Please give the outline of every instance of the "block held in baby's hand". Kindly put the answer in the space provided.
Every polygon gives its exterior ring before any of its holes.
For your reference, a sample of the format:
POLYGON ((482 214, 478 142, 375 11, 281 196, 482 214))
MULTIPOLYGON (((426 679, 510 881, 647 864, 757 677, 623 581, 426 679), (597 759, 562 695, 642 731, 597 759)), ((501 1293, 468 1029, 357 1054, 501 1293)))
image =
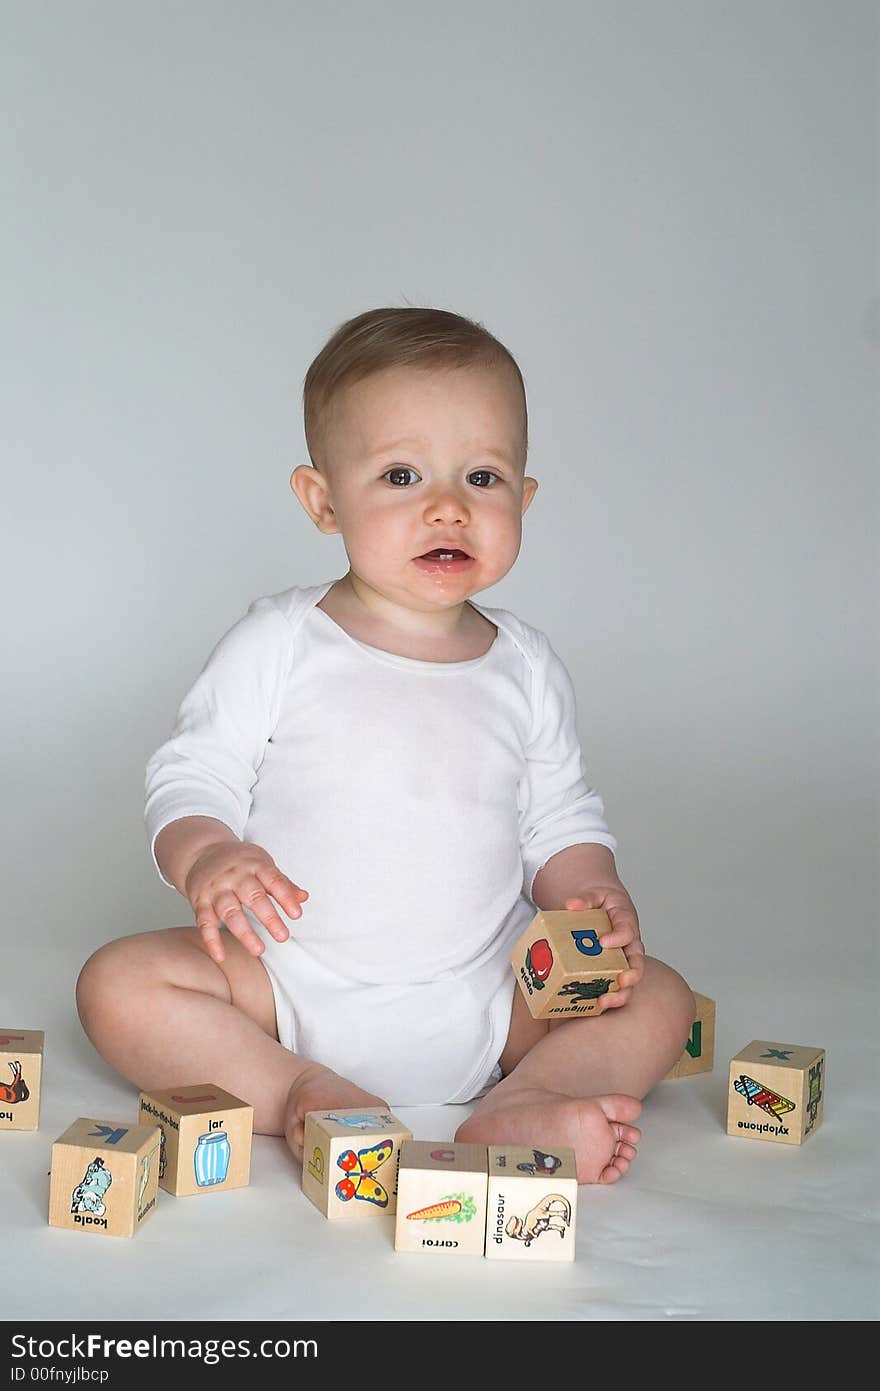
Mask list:
POLYGON ((619 990, 619 976, 628 969, 626 956, 621 948, 602 948, 599 939, 613 930, 605 910, 580 910, 540 911, 516 944, 510 959, 520 989, 534 1019, 551 1019, 593 1015, 601 1012, 601 996, 619 990))

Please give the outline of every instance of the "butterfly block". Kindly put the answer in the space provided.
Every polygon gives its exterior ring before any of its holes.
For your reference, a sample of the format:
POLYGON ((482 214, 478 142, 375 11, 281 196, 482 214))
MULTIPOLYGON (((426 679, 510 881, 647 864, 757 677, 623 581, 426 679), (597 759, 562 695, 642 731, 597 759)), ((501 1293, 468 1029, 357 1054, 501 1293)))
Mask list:
POLYGON ((141 1091, 139 1101, 139 1121, 143 1124, 158 1124, 161 1132, 159 1183, 164 1190, 175 1196, 212 1193, 249 1185, 253 1124, 253 1107, 214 1084, 202 1084, 161 1090, 141 1091))
POLYGON ((395 1232, 395 1250, 446 1255, 484 1255, 488 1177, 488 1154, 486 1145, 408 1140, 401 1145, 395 1232))
POLYGON ((731 1060, 728 1096, 727 1134, 744 1138, 767 1140, 785 1144, 801 1144, 818 1129, 823 1117, 825 1058, 825 1050, 819 1048, 757 1041, 753 1041, 731 1060))
POLYGON ((0 1130, 38 1130, 44 1041, 43 1031, 17 1029, 0 1029, 0 1130))
POLYGON ((533 1018, 540 1019, 586 1016, 599 1012, 601 996, 619 989, 618 978, 627 968, 626 954, 619 948, 602 949, 598 939, 611 930, 610 920, 603 910, 563 911, 539 911, 514 947, 510 959, 518 983, 533 1018))
POLYGON ((571 1148, 557 1148, 552 1154, 521 1146, 488 1146, 488 1196, 485 1256, 490 1259, 574 1261, 575 1256, 577 1185, 575 1154, 571 1148))
POLYGON ((666 1076, 666 1080, 712 1071, 714 1066, 714 1050, 716 1003, 710 998, 694 992, 696 1012, 690 1036, 681 1057, 666 1076))
POLYGON ((53 1226, 105 1235, 129 1237, 137 1234, 146 1219, 156 1210, 161 1136, 158 1125, 137 1125, 79 1117, 52 1145, 48 1222, 53 1226))
POLYGON ((394 1214, 396 1210, 401 1143, 412 1138, 412 1132, 387 1109, 363 1107, 309 1112, 305 1116, 302 1191, 327 1218, 348 1220, 394 1214))

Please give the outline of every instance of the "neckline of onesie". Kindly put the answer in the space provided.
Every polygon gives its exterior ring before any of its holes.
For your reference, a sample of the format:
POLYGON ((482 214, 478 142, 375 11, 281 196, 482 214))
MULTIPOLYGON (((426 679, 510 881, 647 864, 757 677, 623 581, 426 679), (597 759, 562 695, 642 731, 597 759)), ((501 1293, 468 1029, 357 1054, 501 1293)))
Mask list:
MULTIPOLYGON (((317 612, 345 639, 375 659, 396 666, 433 672, 454 672, 473 669, 486 662, 498 646, 502 630, 497 624, 493 624, 496 628, 496 633, 492 643, 485 653, 478 657, 456 662, 435 662, 407 657, 387 651, 362 642, 351 635, 324 610, 317 606, 335 581, 330 581, 317 596, 312 607, 312 612, 317 612)), ((480 606, 468 600, 479 613, 488 618, 480 606)))

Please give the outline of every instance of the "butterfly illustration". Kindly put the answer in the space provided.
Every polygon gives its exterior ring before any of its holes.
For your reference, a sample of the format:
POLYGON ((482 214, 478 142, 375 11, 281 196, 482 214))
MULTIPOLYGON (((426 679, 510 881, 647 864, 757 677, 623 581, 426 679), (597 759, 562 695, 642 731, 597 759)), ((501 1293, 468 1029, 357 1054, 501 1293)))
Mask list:
POLYGON ((335 1191, 338 1198, 344 1202, 354 1198, 370 1202, 382 1208, 387 1207, 389 1199, 387 1191, 379 1180, 373 1176, 373 1172, 381 1167, 393 1153, 394 1145, 393 1140, 385 1139, 375 1146, 362 1149, 356 1153, 353 1149, 344 1150, 338 1157, 337 1163, 346 1176, 337 1183, 335 1191))

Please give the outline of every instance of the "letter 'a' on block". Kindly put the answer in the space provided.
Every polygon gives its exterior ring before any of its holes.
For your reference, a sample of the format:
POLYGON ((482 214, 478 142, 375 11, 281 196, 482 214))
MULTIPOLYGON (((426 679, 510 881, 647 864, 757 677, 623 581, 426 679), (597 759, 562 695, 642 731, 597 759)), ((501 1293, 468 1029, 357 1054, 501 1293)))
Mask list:
POLYGON ((518 941, 510 957, 511 964, 532 1016, 537 1019, 564 1018, 570 1016, 588 1016, 600 1012, 601 996, 619 989, 619 975, 628 969, 625 954, 620 948, 602 949, 598 938, 611 932, 611 923, 604 910, 562 911, 539 911, 518 941))
POLYGON ((156 1124, 138 1125, 79 1117, 52 1145, 48 1222, 53 1226, 103 1235, 130 1237, 137 1234, 146 1219, 156 1210, 161 1132, 156 1124))
POLYGON ((353 1220, 396 1214, 401 1143, 413 1139, 411 1130, 389 1111, 378 1106, 308 1112, 305 1117, 302 1191, 327 1219, 353 1220))
POLYGON ((166 1192, 179 1197, 243 1187, 249 1184, 253 1126, 253 1107, 214 1084, 207 1083, 161 1090, 141 1091, 139 1102, 139 1119, 142 1124, 159 1124, 161 1135, 159 1184, 166 1192))
POLYGON ((0 1130, 38 1130, 44 1044, 44 1031, 15 1028, 8 1029, 0 1028, 0 1130))
POLYGON ((488 1146, 488 1193, 485 1256, 490 1259, 574 1261, 575 1256, 577 1184, 575 1153, 571 1148, 557 1148, 551 1152, 520 1146, 488 1146))
POLYGON ((694 992, 696 1012, 690 1035, 680 1059, 669 1072, 664 1080, 694 1075, 712 1071, 714 1066, 714 1049, 716 1010, 716 1002, 710 998, 694 992))
POLYGON ((767 1140, 785 1144, 801 1144, 817 1130, 822 1121, 825 1084, 825 1050, 820 1048, 754 1040, 731 1060, 728 1089, 727 1134, 745 1138, 767 1140))
POLYGON ((483 1144, 407 1140, 401 1146, 395 1233, 395 1250, 433 1255, 484 1255, 488 1174, 488 1150, 483 1144))

